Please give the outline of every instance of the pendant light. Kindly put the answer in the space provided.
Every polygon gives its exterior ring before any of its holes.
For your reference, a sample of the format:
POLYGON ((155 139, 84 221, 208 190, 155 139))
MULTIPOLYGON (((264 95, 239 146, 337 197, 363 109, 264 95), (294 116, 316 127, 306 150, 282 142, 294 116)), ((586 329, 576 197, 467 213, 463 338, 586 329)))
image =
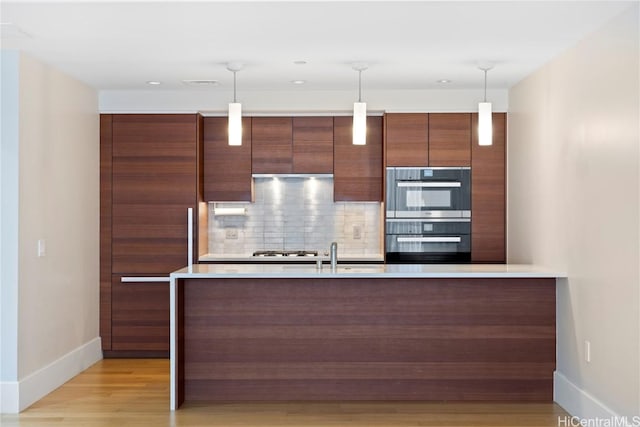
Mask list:
POLYGON ((367 114, 366 107, 366 103, 362 102, 361 93, 361 79, 362 71, 366 70, 369 66, 365 63, 355 63, 352 68, 358 72, 358 101, 354 102, 353 117, 353 137, 352 141, 353 145, 366 145, 366 135, 367 131, 366 124, 367 114))
POLYGON ((236 73, 242 69, 242 64, 238 63, 227 63, 227 69, 233 73, 233 102, 228 104, 228 145, 233 146, 242 146, 242 113, 241 104, 237 102, 236 95, 236 73))
POLYGON ((483 146, 488 146, 492 145, 492 104, 487 101, 487 72, 493 68, 490 64, 477 67, 484 72, 484 101, 478 104, 478 145, 483 146))

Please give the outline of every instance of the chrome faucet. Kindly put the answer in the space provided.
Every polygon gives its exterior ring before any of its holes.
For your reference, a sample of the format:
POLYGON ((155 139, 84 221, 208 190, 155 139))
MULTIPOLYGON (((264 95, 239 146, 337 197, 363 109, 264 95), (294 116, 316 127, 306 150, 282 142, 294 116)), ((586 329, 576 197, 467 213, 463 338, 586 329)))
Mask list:
POLYGON ((332 271, 335 272, 337 268, 337 242, 333 242, 331 243, 330 252, 330 262, 332 271))

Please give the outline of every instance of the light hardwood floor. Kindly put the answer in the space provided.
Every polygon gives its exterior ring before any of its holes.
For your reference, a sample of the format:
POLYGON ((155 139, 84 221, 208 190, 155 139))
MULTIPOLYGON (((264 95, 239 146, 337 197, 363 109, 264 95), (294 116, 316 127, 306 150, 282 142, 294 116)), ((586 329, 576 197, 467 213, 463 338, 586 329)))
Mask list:
POLYGON ((566 413, 554 403, 520 404, 509 403, 391 402, 354 403, 350 402, 312 403, 287 403, 187 404, 177 412, 169 411, 168 361, 155 359, 107 359, 96 364, 18 415, 1 415, 0 426, 42 427, 71 426, 75 427, 200 426, 343 426, 347 427, 454 426, 458 427, 477 426, 499 426, 558 427, 558 417, 565 417, 566 413))

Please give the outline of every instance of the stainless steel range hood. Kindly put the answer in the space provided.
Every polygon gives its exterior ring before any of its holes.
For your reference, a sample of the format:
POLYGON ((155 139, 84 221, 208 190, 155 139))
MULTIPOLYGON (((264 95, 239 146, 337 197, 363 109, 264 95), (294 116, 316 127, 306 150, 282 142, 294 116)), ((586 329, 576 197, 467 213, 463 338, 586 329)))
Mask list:
POLYGON ((290 173, 285 174, 252 174, 252 178, 277 178, 281 179, 292 178, 303 178, 301 179, 308 178, 333 178, 334 174, 320 174, 322 173, 314 174, 306 173, 302 174, 290 173))

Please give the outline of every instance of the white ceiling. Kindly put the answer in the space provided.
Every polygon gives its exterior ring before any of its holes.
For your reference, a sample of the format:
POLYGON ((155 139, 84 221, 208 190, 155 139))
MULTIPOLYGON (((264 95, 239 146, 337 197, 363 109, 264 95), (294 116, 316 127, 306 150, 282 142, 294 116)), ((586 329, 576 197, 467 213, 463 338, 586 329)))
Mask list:
POLYGON ((245 90, 345 90, 357 86, 357 72, 350 67, 354 61, 366 61, 371 65, 363 74, 363 88, 380 90, 427 89, 477 89, 483 86, 483 73, 476 68, 478 61, 495 62, 495 69, 489 72, 489 88, 506 89, 632 5, 633 1, 296 1, 106 2, 3 1, 0 7, 2 26, 2 49, 20 49, 74 76, 99 90, 127 90, 150 89, 146 82, 154 79, 164 83, 153 90, 175 89, 194 90, 180 82, 185 79, 216 79, 226 91, 232 84, 232 74, 224 68, 228 61, 240 61, 247 65, 238 75, 238 86, 245 90), (294 86, 291 80, 306 79, 306 85, 294 86), (449 84, 436 83, 440 79, 451 79, 449 84), (293 64, 298 60, 308 61, 305 65, 293 64))

